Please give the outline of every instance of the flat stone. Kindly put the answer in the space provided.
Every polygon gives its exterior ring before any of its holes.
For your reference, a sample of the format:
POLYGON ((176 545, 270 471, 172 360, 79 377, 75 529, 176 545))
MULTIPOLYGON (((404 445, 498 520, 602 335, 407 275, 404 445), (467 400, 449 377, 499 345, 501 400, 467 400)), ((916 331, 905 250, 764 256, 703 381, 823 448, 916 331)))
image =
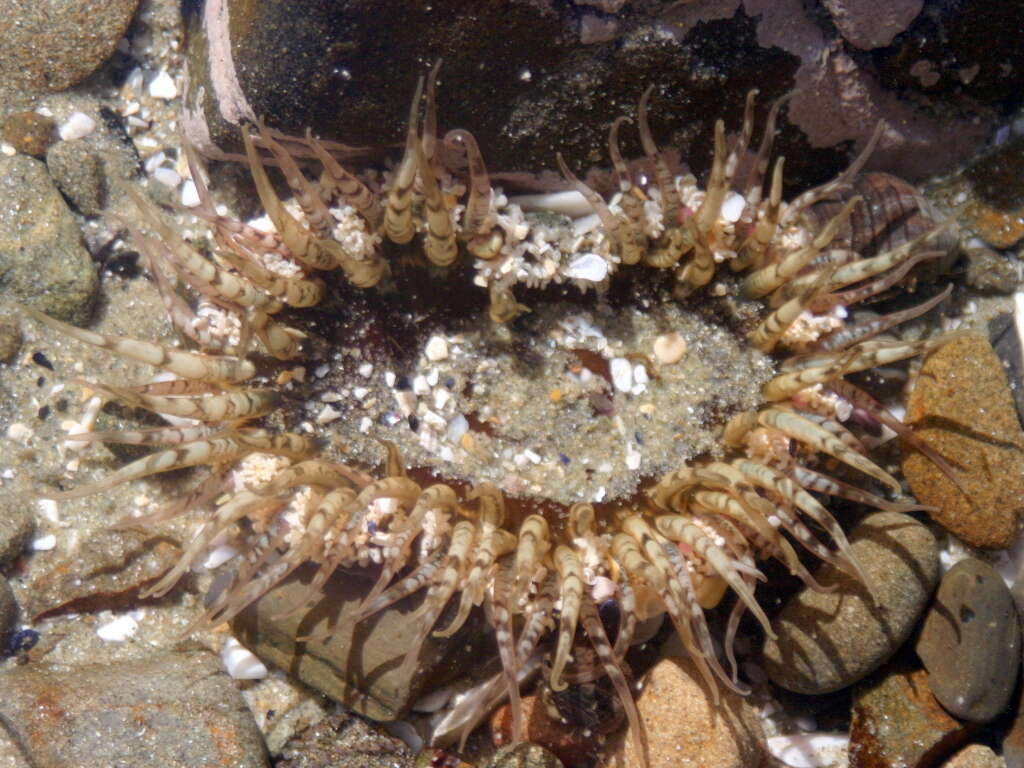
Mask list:
MULTIPOLYGON (((637 702, 640 718, 644 725, 649 745, 649 768, 748 768, 759 765, 764 755, 761 747, 764 737, 759 718, 744 698, 719 686, 718 704, 691 660, 682 658, 666 658, 656 664, 648 674, 637 702)), ((636 751, 632 729, 628 728, 611 744, 601 767, 606 768, 634 768, 643 764, 636 751)))
POLYGON ((1024 507, 1024 438, 1002 366, 985 337, 970 333, 943 346, 925 359, 908 401, 906 423, 913 425, 915 434, 953 464, 967 496, 929 459, 907 446, 902 468, 913 493, 921 503, 938 508, 930 514, 939 524, 972 545, 983 548, 1007 548, 1016 538, 1018 516, 1024 507))
POLYGON ((979 744, 971 744, 958 752, 943 764, 942 768, 1007 768, 1007 761, 1002 757, 997 755, 987 746, 979 744))
POLYGON ((966 743, 977 726, 959 723, 945 711, 931 693, 927 683, 927 671, 894 671, 874 677, 855 690, 850 731, 849 768, 892 768, 896 766, 915 767, 934 764, 945 755, 950 755, 966 743))
POLYGON ((8 296, 30 303, 37 308, 67 322, 83 324, 90 319, 98 288, 98 279, 89 254, 83 245, 78 225, 63 198, 51 180, 43 163, 23 155, 0 158, 0 290, 8 296))
POLYGON ((925 616, 915 648, 929 673, 929 686, 937 699, 954 716, 974 722, 988 722, 1004 712, 1018 679, 1021 659, 1021 632, 1013 597, 996 570, 981 560, 969 558, 955 564, 942 579, 931 607, 925 616))
MULTIPOLYGON (((417 668, 409 678, 399 674, 401 663, 418 629, 410 617, 423 602, 425 590, 408 597, 376 615, 357 623, 351 619, 373 582, 350 574, 336 574, 325 587, 326 598, 306 613, 281 616, 297 602, 316 569, 305 565, 286 581, 241 613, 232 623, 236 637, 264 661, 282 669, 356 713, 377 721, 390 722, 398 719, 421 694, 442 685, 465 673, 483 635, 482 614, 474 610, 466 624, 453 637, 442 639, 429 636, 422 645, 417 668), (309 637, 301 644, 296 637, 309 637)), ((452 600, 437 624, 443 626, 458 602, 452 600)))
POLYGON ((837 590, 825 594, 805 587, 793 595, 771 623, 778 639, 765 639, 762 664, 772 681, 786 689, 804 694, 820 694, 838 690, 854 683, 882 665, 911 634, 938 581, 938 554, 935 539, 926 527, 908 515, 892 512, 877 512, 866 516, 849 534, 851 546, 878 597, 877 605, 861 582, 825 563, 813 575, 823 586, 836 586, 837 590))
POLYGON ((267 763, 261 735, 240 692, 224 672, 216 656, 206 651, 176 652, 158 651, 141 658, 112 664, 56 665, 39 662, 0 670, 0 715, 34 768, 66 768, 70 766, 131 766, 135 768, 185 768, 220 765, 236 768, 263 768, 267 763))

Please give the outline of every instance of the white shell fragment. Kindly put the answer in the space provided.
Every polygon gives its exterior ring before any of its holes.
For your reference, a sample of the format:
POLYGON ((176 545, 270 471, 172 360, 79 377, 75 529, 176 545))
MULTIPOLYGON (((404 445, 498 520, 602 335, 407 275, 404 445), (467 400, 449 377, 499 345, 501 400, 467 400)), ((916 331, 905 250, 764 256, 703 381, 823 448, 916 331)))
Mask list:
POLYGON ((447 359, 449 353, 447 341, 443 337, 434 335, 430 338, 426 345, 424 352, 428 360, 435 362, 447 359))
POLYGON ((200 202, 198 192, 194 181, 188 179, 182 184, 181 191, 181 205, 188 207, 193 207, 198 206, 200 202))
POLYGON ((675 364, 681 360, 685 355, 687 351, 687 343, 679 333, 675 332, 660 335, 656 338, 653 344, 653 350, 655 355, 660 362, 667 365, 675 364))
POLYGON ((573 258, 563 272, 567 278, 585 280, 591 282, 601 282, 608 276, 609 264, 603 257, 595 253, 582 253, 573 258))
POLYGON ((80 111, 76 111, 70 115, 67 121, 60 126, 59 131, 59 135, 62 140, 72 140, 81 138, 92 133, 96 125, 95 120, 80 111))
POLYGON ((124 642, 132 638, 136 633, 138 629, 138 621, 131 613, 117 616, 110 621, 98 627, 96 631, 97 636, 101 639, 108 642, 124 642))
POLYGON ((610 374, 615 388, 624 392, 628 392, 632 389, 633 383, 633 367, 630 361, 624 358, 613 358, 610 362, 610 374))
POLYGON ((849 743, 848 735, 840 733, 809 733, 770 737, 767 740, 768 751, 790 768, 827 768, 846 755, 849 743))
POLYGON ((158 99, 171 100, 177 97, 178 91, 173 78, 165 71, 162 71, 150 82, 148 90, 151 96, 158 99))
POLYGON ((740 217, 746 204, 745 197, 733 191, 726 199, 723 204, 721 210, 721 218, 728 222, 736 222, 740 217))
POLYGON ((33 551, 48 551, 53 550, 56 546, 56 536, 53 534, 49 534, 38 537, 32 541, 30 546, 33 551))
POLYGON ((229 675, 234 679, 241 679, 252 680, 265 678, 268 673, 267 667, 234 637, 229 637, 221 648, 221 659, 229 675))

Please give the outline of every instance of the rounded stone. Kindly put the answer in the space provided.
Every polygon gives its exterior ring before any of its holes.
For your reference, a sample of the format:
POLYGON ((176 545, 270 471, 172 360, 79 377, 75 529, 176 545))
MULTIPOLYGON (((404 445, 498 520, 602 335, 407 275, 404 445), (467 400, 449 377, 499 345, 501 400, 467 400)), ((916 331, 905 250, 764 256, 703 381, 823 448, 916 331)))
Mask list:
POLYGON ((1006 707, 1017 681, 1021 659, 1021 633, 1017 613, 1011 593, 996 570, 981 560, 969 558, 956 563, 942 579, 932 605, 924 619, 923 626, 915 648, 929 673, 929 686, 940 703, 953 715, 972 722, 987 722, 998 716, 1006 707))
MULTIPOLYGON (((648 739, 649 768, 746 768, 759 765, 764 756, 761 746, 764 736, 758 716, 744 698, 719 686, 717 702, 692 661, 684 658, 666 658, 657 663, 649 672, 636 705, 648 739)), ((602 768, 631 768, 645 764, 637 753, 633 729, 628 728, 612 745, 603 763, 602 768)))
POLYGON ((138 0, 40 0, 30 3, 17 3, 4 14, 4 45, 0 47, 0 79, 22 90, 37 92, 61 91, 85 79, 112 55, 125 33, 138 5, 138 0))
POLYGON ((23 155, 0 159, 0 290, 12 297, 32 303, 37 308, 65 321, 82 325, 90 319, 98 290, 98 280, 89 252, 83 247, 81 232, 65 201, 51 180, 43 163, 23 155))
POLYGON ((538 745, 529 743, 523 743, 503 748, 496 753, 488 764, 486 768, 562 768, 563 764, 554 754, 538 745))
POLYGON ((876 512, 865 517, 850 533, 851 546, 875 594, 875 602, 863 583, 825 563, 814 575, 822 585, 837 587, 832 593, 817 592, 805 587, 792 597, 771 623, 777 638, 764 641, 763 665, 772 681, 783 688, 803 694, 820 694, 842 689, 867 675, 888 660, 911 633, 938 581, 938 554, 935 539, 925 526, 908 515, 894 512, 876 512))
POLYGON ((51 176, 61 191, 81 213, 89 216, 98 215, 103 211, 107 199, 106 180, 100 159, 86 142, 79 141, 61 141, 51 147, 46 156, 47 166, 51 176))

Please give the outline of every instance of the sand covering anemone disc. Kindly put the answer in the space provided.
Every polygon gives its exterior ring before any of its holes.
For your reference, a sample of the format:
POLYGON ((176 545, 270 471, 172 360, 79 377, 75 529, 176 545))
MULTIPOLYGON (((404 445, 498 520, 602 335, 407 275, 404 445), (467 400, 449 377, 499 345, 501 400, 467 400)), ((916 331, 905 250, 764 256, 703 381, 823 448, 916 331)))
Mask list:
POLYGON ((821 589, 797 556, 796 545, 862 578, 845 535, 820 497, 836 496, 885 509, 909 509, 861 487, 874 481, 898 493, 900 483, 871 460, 850 413, 899 429, 899 421, 845 376, 925 353, 945 340, 878 340, 875 336, 932 308, 944 295, 909 310, 861 321, 850 319, 850 308, 891 288, 917 263, 934 255, 927 249, 942 227, 867 259, 831 243, 858 200, 850 199, 818 232, 805 229, 802 215, 811 206, 845 188, 878 139, 837 179, 783 203, 781 158, 767 176, 777 103, 743 183, 736 176, 754 129, 752 95, 738 137, 728 147, 722 122, 716 125, 713 164, 705 190, 690 176, 674 176, 646 125, 650 88, 641 99, 637 122, 653 183, 635 181, 619 153, 619 119, 612 124, 609 148, 620 192, 607 201, 557 159, 576 195, 569 204, 577 214, 596 213, 595 223, 532 221, 522 210, 545 201, 515 202, 491 187, 478 147, 466 130, 437 136, 433 94, 435 71, 413 99, 403 160, 384 178, 347 171, 311 136, 295 140, 323 163, 320 178, 312 182, 274 133, 258 124, 260 146, 271 154, 294 193, 298 211, 277 198, 250 130, 242 132, 258 194, 277 232, 268 234, 221 215, 213 205, 193 152, 186 147, 201 202, 195 212, 212 226, 217 247, 212 259, 199 253, 138 193, 139 221, 127 223, 153 274, 172 322, 198 351, 187 351, 76 329, 31 311, 34 318, 72 337, 163 369, 172 379, 133 387, 88 384, 105 397, 187 420, 183 426, 75 435, 72 439, 166 446, 90 485, 46 496, 59 499, 85 496, 127 481, 188 466, 210 466, 211 472, 177 504, 126 524, 151 526, 198 507, 209 510, 178 563, 147 592, 164 596, 222 532, 233 531, 244 541, 242 563, 195 623, 209 626, 231 619, 307 562, 316 574, 292 612, 304 611, 321 599, 323 585, 340 568, 378 564, 381 573, 357 613, 364 620, 414 592, 425 594, 403 670, 412 675, 421 644, 431 634, 454 635, 475 607, 483 605, 496 636, 503 671, 451 710, 438 736, 465 735, 503 696, 512 698, 514 738, 523 736, 518 691, 551 640, 549 686, 564 690, 573 645, 588 641, 619 695, 638 739, 643 739, 623 662, 639 619, 666 612, 709 686, 743 691, 731 645, 746 610, 772 633, 755 594, 759 558, 777 558, 812 588, 821 589), (381 476, 327 459, 314 438, 253 425, 278 404, 275 387, 249 387, 257 369, 248 358, 255 336, 275 358, 300 357, 302 334, 275 318, 284 308, 317 305, 325 288, 316 272, 339 269, 355 287, 373 287, 390 271, 380 241, 398 243, 418 242, 427 260, 438 267, 474 258, 475 283, 489 291, 491 319, 504 323, 523 311, 512 288, 562 280, 593 287, 630 265, 671 276, 677 298, 695 303, 722 263, 743 276, 741 292, 765 307, 747 342, 776 359, 777 372, 763 388, 762 407, 736 415, 724 425, 722 459, 686 463, 649 488, 647 505, 626 508, 600 525, 591 504, 575 504, 564 521, 509 515, 501 489, 483 481, 462 495, 446 482, 423 486, 411 477, 394 449, 381 476), (716 604, 727 589, 737 594, 725 641, 728 672, 715 651, 703 610, 716 604), (614 639, 609 638, 596 608, 613 597, 622 617, 614 639), (819 469, 826 456, 864 481, 846 483, 819 469), (198 299, 199 310, 174 291, 174 281, 187 285, 198 299), (457 608, 446 626, 436 625, 450 600, 457 608), (588 278, 579 277, 580 256, 588 257, 588 278), (425 91, 425 116, 421 132, 418 115, 425 91))

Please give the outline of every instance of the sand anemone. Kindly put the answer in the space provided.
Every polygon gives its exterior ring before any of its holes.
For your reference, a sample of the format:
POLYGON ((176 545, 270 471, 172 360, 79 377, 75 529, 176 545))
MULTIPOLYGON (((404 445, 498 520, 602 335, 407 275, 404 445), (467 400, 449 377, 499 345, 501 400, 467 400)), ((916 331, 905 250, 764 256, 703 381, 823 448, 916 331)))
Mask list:
MULTIPOLYGON (((709 686, 743 691, 731 643, 746 611, 772 633, 756 595, 760 559, 775 558, 812 588, 819 588, 797 553, 799 548, 856 576, 862 573, 826 500, 833 496, 888 510, 918 508, 879 496, 875 484, 899 493, 899 481, 869 458, 863 435, 883 425, 907 436, 901 422, 847 376, 926 353, 943 337, 906 341, 882 334, 934 307, 947 293, 891 314, 858 318, 857 306, 888 291, 927 258, 941 226, 868 259, 835 241, 860 198, 852 196, 821 228, 809 228, 807 213, 819 202, 844 194, 875 142, 838 179, 783 202, 781 160, 768 164, 778 104, 771 106, 759 148, 748 154, 754 126, 752 94, 739 132, 730 143, 719 120, 707 184, 672 169, 652 139, 647 119, 651 89, 642 94, 636 121, 647 162, 627 167, 617 145, 623 117, 610 125, 609 152, 618 191, 607 200, 556 158, 570 191, 516 199, 491 186, 480 150, 467 130, 438 134, 433 95, 435 72, 415 89, 403 158, 386 172, 347 170, 316 138, 284 138, 261 124, 242 132, 250 170, 274 232, 267 233, 217 212, 192 152, 188 153, 201 204, 193 211, 212 227, 214 249, 204 255, 170 226, 151 202, 136 193, 139 219, 126 223, 158 286, 173 324, 189 341, 187 350, 74 329, 30 310, 35 319, 73 337, 153 366, 170 375, 136 386, 87 383, 100 396, 158 413, 174 423, 146 429, 78 433, 69 439, 166 446, 90 484, 44 495, 57 499, 83 497, 131 480, 186 467, 209 466, 209 472, 175 504, 124 524, 152 526, 196 508, 206 511, 179 561, 147 593, 166 595, 215 540, 232 535, 241 554, 196 623, 211 625, 229 620, 307 563, 314 573, 292 612, 306 611, 322 599, 322 587, 341 567, 376 569, 357 616, 365 620, 411 594, 424 594, 403 670, 413 675, 420 646, 431 633, 452 636, 481 605, 495 633, 502 671, 451 710, 440 731, 464 736, 503 696, 512 699, 513 733, 520 736, 519 685, 547 659, 549 685, 555 692, 596 672, 572 669, 573 648, 588 642, 635 726, 637 717, 624 658, 643 620, 666 613, 709 686), (530 290, 566 283, 603 293, 622 280, 643 286, 629 306, 641 315, 665 306, 668 330, 689 327, 693 364, 704 371, 694 400, 683 396, 699 375, 673 377, 629 360, 629 383, 613 369, 609 385, 574 368, 575 395, 610 423, 628 420, 615 403, 657 388, 703 433, 645 463, 632 436, 623 462, 629 480, 560 494, 459 468, 459 455, 441 450, 434 477, 407 467, 409 450, 386 441, 386 462, 379 473, 328 444, 330 417, 294 430, 282 426, 284 376, 254 345, 280 361, 302 359, 306 333, 278 319, 325 303, 335 269, 356 289, 400 293, 402 271, 417 269, 426 281, 467 279, 487 293, 487 332, 500 335, 508 349, 564 339, 567 333, 519 342, 522 329, 509 323, 524 313, 530 290), (729 592, 736 595, 720 659, 704 614, 729 592), (280 201, 266 164, 276 165, 294 194, 294 204, 280 201), (610 634, 597 609, 610 600, 617 606, 618 624, 610 634), (739 376, 731 383, 715 365, 716 355, 739 376), (194 300, 184 299, 173 283, 189 287, 194 300), (319 163, 319 178, 309 176, 310 158, 319 163)), ((479 393, 485 364, 453 381, 435 411, 479 393)), ((413 427, 420 455, 434 447, 426 424, 413 427)), ((434 363, 449 356, 445 339, 423 354, 434 363)), ((500 422, 515 422, 512 402, 500 422)), ((641 414, 657 424, 656 407, 641 414)), ((406 424, 423 411, 407 408, 406 424)))

